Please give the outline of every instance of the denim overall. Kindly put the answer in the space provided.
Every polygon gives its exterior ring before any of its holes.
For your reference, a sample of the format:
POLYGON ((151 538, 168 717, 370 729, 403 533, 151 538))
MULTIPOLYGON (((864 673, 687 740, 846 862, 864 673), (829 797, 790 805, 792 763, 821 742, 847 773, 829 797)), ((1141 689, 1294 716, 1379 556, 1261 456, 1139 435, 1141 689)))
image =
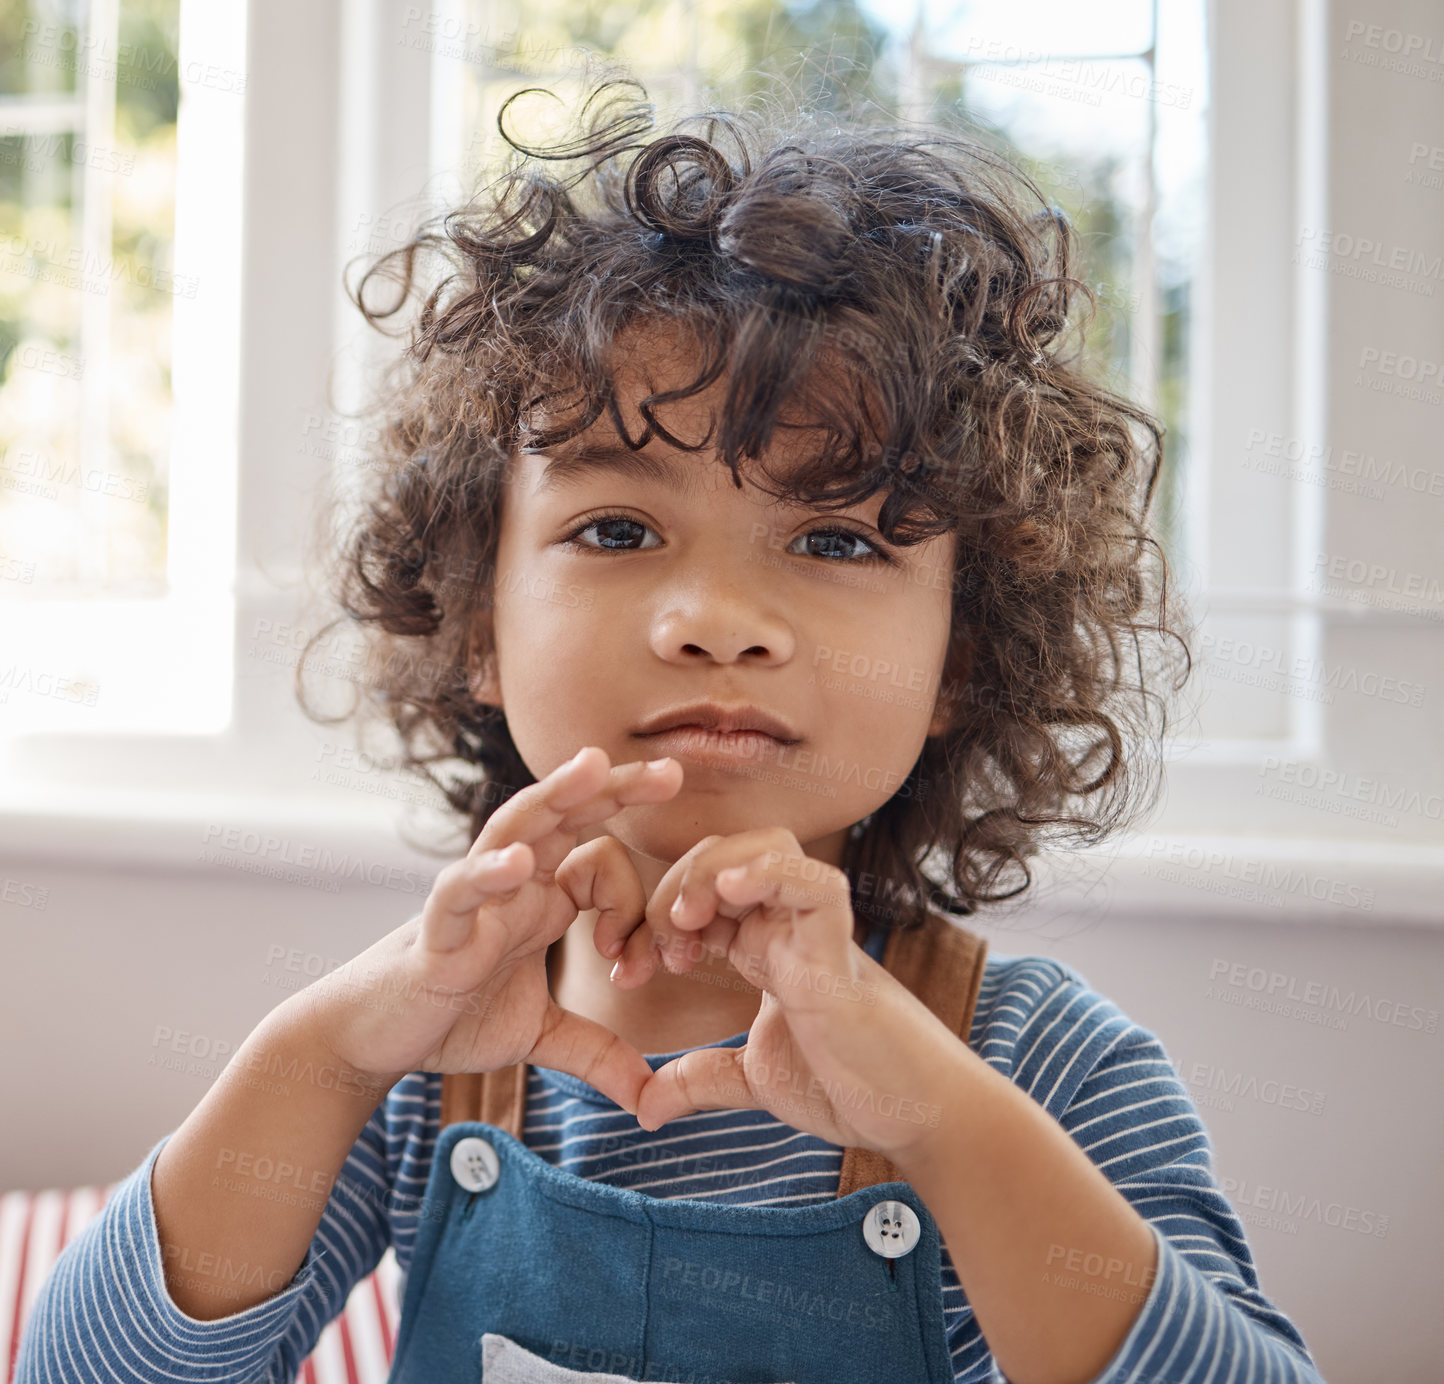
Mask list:
MULTIPOLYGON (((445 1077, 438 1139, 406 1282, 391 1384, 598 1384, 637 1379, 678 1384, 827 1384, 853 1380, 951 1384, 954 1379, 942 1315, 941 1242, 937 1226, 921 1200, 887 1159, 867 1149, 845 1148, 836 1200, 798 1208, 722 1206, 698 1199, 661 1199, 576 1176, 547 1162, 521 1142, 528 1068, 522 1064, 488 1073, 445 1077)), ((934 914, 922 928, 886 933, 882 964, 966 1043, 987 954, 987 941, 934 914)))

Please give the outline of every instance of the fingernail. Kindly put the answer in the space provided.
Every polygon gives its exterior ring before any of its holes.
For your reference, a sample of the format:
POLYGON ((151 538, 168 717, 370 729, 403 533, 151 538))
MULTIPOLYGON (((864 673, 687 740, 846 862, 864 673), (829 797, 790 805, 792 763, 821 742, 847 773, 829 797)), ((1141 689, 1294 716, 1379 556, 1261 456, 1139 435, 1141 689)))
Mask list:
POLYGON ((669 756, 663 758, 647 761, 647 769, 653 772, 661 772, 671 761, 669 756))
POLYGON ((615 983, 622 965, 622 961, 618 960, 611 970, 609 979, 615 983))
POLYGON ((673 919, 681 919, 685 908, 683 896, 679 894, 669 910, 670 914, 673 919))

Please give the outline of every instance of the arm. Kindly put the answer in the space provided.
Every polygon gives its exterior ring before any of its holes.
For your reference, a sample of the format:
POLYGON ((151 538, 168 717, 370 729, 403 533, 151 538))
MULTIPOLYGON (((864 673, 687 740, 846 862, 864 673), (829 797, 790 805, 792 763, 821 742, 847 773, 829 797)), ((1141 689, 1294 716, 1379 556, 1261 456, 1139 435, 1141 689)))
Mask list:
POLYGON ((150 1384, 161 1378, 180 1384, 221 1379, 252 1384, 292 1378, 326 1326, 341 1310, 354 1285, 375 1267, 390 1238, 387 1213, 392 1171, 387 1155, 385 1108, 363 1130, 337 1180, 299 1273, 279 1292, 247 1310, 213 1320, 201 1320, 182 1311, 170 1298, 151 1194, 152 1171, 164 1142, 116 1189, 105 1208, 63 1252, 41 1288, 19 1343, 16 1384, 91 1384, 150 1384))
POLYGON ((342 1165, 385 1094, 404 1073, 381 1076, 360 1073, 337 1061, 310 1021, 311 1001, 304 993, 282 1004, 262 1021, 183 1125, 164 1145, 153 1167, 151 1190, 167 1285, 173 1303, 192 1318, 210 1320, 242 1311, 273 1296, 291 1282, 306 1257, 342 1165))
POLYGON ((962 1044, 939 1063, 944 1118, 934 1136, 898 1166, 932 1210, 989 1350, 1012 1384, 1110 1384, 1140 1378, 1151 1384, 1203 1384, 1224 1361, 1245 1360, 1247 1384, 1320 1384, 1298 1331, 1260 1294, 1241 1226, 1213 1181, 1207 1133, 1157 1039, 1077 980, 1066 980, 1041 1001, 1019 1030, 1012 1080, 962 1044))

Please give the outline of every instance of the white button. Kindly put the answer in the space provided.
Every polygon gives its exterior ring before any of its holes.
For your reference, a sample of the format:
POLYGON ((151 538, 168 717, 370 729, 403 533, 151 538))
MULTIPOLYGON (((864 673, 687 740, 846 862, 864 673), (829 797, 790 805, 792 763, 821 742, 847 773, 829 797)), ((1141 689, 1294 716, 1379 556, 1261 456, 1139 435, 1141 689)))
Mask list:
POLYGON ((868 1246, 878 1255, 891 1259, 902 1257, 914 1248, 920 1237, 921 1229, 918 1217, 909 1205, 900 1201, 885 1200, 875 1203, 863 1220, 863 1233, 868 1246))
POLYGON ((457 1141, 450 1155, 450 1167, 454 1180, 467 1192, 476 1193, 489 1189, 499 1178, 500 1160, 491 1142, 479 1137, 467 1137, 457 1141))

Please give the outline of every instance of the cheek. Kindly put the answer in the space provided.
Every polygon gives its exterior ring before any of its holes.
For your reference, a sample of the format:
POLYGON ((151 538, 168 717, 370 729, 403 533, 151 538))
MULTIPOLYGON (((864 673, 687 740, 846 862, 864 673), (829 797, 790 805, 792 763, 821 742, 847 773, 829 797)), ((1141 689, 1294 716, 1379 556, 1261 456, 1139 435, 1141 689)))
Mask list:
MULTIPOLYGON (((512 735, 530 765, 528 747, 555 744, 559 747, 578 736, 591 737, 581 743, 595 743, 591 725, 605 705, 608 680, 602 673, 614 665, 628 638, 615 616, 603 611, 591 586, 534 576, 513 578, 497 591, 494 620, 505 708, 512 735)), ((575 743, 559 755, 558 762, 575 752, 575 743)))
POLYGON ((930 656, 919 645, 877 643, 867 650, 838 650, 823 658, 812 671, 822 688, 831 713, 841 722, 870 725, 874 733, 882 729, 895 734, 911 715, 925 715, 932 705, 928 695, 935 680, 930 656))
POLYGON ((529 683, 548 676, 549 671, 575 673, 595 668, 594 661, 609 650, 614 657, 623 635, 615 619, 605 620, 591 590, 536 582, 528 589, 518 589, 502 595, 496 623, 504 673, 521 672, 529 683))
POLYGON ((576 564, 559 565, 547 562, 545 554, 528 554, 523 543, 519 552, 504 541, 498 552, 493 593, 493 622, 505 676, 508 664, 527 666, 539 657, 565 655, 581 646, 597 621, 598 601, 594 585, 576 572, 576 564))
POLYGON ((829 643, 819 643, 809 655, 808 679, 815 680, 825 721, 839 729, 845 739, 891 762, 914 757, 926 738, 948 649, 949 605, 932 590, 916 589, 885 618, 852 624, 829 643))

